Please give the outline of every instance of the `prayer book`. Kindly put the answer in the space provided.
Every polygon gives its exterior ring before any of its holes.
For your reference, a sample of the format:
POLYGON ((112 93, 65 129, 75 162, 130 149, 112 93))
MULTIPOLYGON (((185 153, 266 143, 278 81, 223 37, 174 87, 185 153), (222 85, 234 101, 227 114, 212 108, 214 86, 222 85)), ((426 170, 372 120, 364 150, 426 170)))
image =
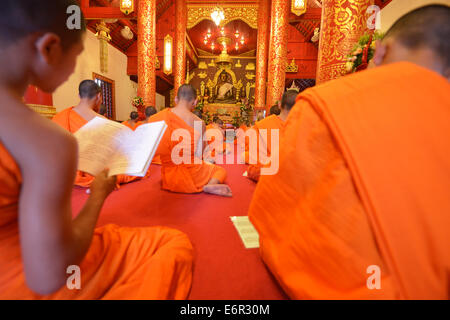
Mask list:
POLYGON ((100 117, 96 117, 90 121, 75 133, 79 148, 79 157, 78 170, 88 173, 95 176, 108 167, 110 176, 119 175, 124 175, 144 177, 146 174, 167 127, 164 121, 149 123, 141 125, 134 131, 122 124, 100 117))
POLYGON ((259 235, 257 231, 252 224, 247 216, 234 216, 230 218, 238 232, 239 235, 246 249, 259 248, 259 235))

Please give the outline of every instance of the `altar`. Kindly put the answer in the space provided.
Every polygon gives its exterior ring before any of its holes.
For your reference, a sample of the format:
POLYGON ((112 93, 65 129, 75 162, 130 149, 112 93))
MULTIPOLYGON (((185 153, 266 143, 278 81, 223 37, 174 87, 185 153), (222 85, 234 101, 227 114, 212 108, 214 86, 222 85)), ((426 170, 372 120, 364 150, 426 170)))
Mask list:
POLYGON ((240 113, 241 104, 225 104, 211 103, 213 104, 208 104, 203 107, 204 112, 207 112, 212 115, 217 115, 220 119, 226 123, 232 123, 233 119, 233 117, 236 113, 240 113))

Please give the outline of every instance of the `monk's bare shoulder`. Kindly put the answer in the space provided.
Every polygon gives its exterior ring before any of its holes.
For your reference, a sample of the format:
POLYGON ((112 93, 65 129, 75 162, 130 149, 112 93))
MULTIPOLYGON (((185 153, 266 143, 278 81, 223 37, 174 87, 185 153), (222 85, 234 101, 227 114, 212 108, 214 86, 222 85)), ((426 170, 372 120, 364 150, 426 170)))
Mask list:
POLYGON ((22 103, 1 90, 0 91, 0 101, 2 101, 2 107, 0 113, 0 140, 5 146, 23 170, 31 170, 36 171, 43 168, 67 169, 76 166, 77 148, 77 144, 74 137, 56 124, 43 117, 30 109, 22 103))

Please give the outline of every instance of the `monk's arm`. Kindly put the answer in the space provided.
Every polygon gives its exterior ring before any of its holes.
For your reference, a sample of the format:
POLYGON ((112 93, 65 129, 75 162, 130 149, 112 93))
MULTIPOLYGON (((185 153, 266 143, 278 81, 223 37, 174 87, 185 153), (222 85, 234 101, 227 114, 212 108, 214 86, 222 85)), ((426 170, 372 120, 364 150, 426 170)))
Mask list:
POLYGON ((99 212, 107 196, 107 192, 97 192, 92 194, 77 219, 72 222, 71 198, 72 188, 77 166, 77 144, 73 137, 67 134, 45 137, 45 133, 34 146, 28 145, 29 160, 21 162, 23 181, 20 199, 19 220, 21 247, 25 274, 28 286, 38 294, 50 294, 61 288, 65 284, 67 277, 67 267, 71 265, 77 265, 81 262, 89 247, 99 212))

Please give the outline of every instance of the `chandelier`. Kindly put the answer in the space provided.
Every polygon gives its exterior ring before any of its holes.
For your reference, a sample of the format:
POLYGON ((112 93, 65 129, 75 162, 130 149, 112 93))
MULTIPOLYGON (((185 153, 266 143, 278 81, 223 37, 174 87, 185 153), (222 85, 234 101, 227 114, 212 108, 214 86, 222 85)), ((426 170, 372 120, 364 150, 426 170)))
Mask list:
POLYGON ((211 14, 211 17, 213 21, 214 21, 217 26, 219 26, 221 22, 225 19, 225 17, 223 9, 218 6, 217 7, 216 6, 211 14))

